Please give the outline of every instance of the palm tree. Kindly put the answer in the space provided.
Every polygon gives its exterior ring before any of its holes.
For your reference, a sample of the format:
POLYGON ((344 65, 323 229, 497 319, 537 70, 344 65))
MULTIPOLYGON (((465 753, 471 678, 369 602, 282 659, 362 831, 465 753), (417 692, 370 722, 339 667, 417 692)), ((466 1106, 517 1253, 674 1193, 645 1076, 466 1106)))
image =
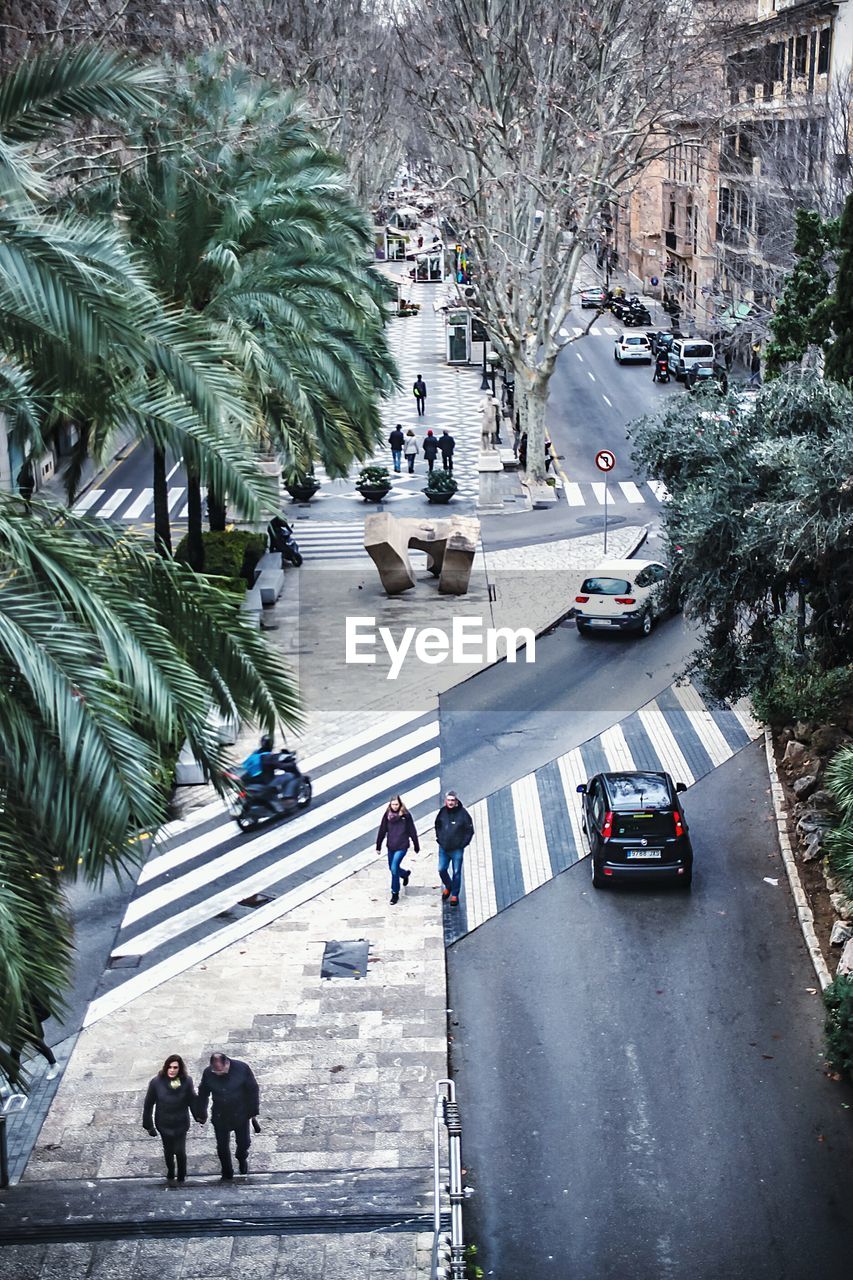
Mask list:
MULTIPOLYGON (((166 817, 170 772, 166 766, 186 740, 220 792, 226 787, 226 758, 211 722, 211 711, 254 722, 270 732, 299 723, 293 678, 262 635, 245 624, 228 595, 173 561, 153 555, 123 531, 36 503, 29 513, 19 498, 0 497, 0 837, 0 1042, 14 1045, 36 1004, 56 1009, 68 976, 70 935, 62 901, 62 882, 79 874, 98 884, 106 871, 132 867, 140 861, 139 833, 156 831, 166 817)), ((8 1056, 0 1053, 0 1071, 15 1074, 8 1056)))
MULTIPOLYGON (((189 80, 180 79, 169 105, 136 139, 146 158, 121 176, 117 199, 161 296, 185 313, 193 312, 213 328, 250 389, 256 409, 256 438, 282 452, 288 468, 307 471, 319 457, 331 475, 344 475, 354 460, 369 456, 382 432, 377 398, 390 392, 396 375, 384 335, 389 305, 389 287, 368 263, 372 252, 367 228, 349 193, 342 162, 323 148, 294 97, 252 79, 245 69, 224 70, 210 58, 189 80)), ((224 524, 224 489, 215 482, 209 485, 209 507, 220 524, 224 524)), ((196 492, 195 509, 200 509, 200 477, 188 466, 189 493, 196 492)), ((200 523, 190 509, 190 545, 200 539, 200 523)))

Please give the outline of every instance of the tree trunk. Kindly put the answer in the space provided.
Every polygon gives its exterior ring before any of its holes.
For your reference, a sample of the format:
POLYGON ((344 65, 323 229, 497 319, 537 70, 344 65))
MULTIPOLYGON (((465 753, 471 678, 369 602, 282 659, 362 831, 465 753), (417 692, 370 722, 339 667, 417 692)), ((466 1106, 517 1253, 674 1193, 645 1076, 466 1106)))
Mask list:
POLYGON ((224 531, 226 527, 227 509, 225 498, 221 500, 212 488, 208 488, 207 495, 208 523, 210 531, 224 531))
POLYGON ((526 382, 523 400, 522 430, 527 432, 528 439, 527 452, 527 475, 532 480, 544 483, 546 477, 545 460, 545 418, 548 396, 549 378, 525 369, 526 382))
POLYGON ((155 446, 154 453, 153 478, 154 532, 155 549, 161 556, 171 556, 172 552, 165 450, 155 446))
POLYGON ((187 468, 187 496, 188 518, 187 541, 187 562, 195 572, 202 572, 204 567, 204 556, 202 514, 201 486, 198 474, 187 468))

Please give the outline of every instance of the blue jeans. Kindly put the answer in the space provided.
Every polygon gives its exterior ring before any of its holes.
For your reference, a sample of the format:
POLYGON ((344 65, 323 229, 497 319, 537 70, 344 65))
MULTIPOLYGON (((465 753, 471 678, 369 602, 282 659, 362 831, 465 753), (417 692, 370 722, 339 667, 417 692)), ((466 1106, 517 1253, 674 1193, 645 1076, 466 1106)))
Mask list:
POLYGON ((388 849, 388 863, 391 874, 391 890, 392 894, 399 894, 400 888, 400 881, 401 865, 407 853, 407 849, 393 851, 388 849))
POLYGON ((450 892, 452 896, 458 897, 461 889, 462 872, 464 853, 464 849, 446 850, 439 845, 438 852, 438 863, 439 875, 443 884, 450 892), (448 866, 452 866, 452 876, 448 875, 448 866))
POLYGON ((394 449, 392 452, 393 465, 395 472, 400 472, 401 468, 402 451, 394 449))

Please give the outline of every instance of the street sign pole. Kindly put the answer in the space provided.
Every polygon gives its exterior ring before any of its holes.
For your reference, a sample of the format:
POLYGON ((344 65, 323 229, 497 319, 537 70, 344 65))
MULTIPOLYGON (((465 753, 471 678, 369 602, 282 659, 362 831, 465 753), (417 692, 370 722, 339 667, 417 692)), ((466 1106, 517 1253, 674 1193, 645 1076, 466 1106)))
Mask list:
POLYGON ((595 463, 597 468, 605 474, 604 491, 604 541, 603 554, 606 555, 607 551, 608 521, 608 488, 606 476, 615 466, 615 455, 611 450, 603 449, 596 452, 595 463))

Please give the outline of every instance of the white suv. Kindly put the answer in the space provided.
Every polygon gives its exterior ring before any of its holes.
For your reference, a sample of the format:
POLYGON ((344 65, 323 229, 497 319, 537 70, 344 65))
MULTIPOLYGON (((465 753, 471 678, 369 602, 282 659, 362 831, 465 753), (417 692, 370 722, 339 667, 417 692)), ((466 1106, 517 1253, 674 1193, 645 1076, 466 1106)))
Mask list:
POLYGON ((592 628, 607 630, 636 630, 648 635, 657 619, 668 612, 668 588, 669 571, 663 563, 648 560, 631 559, 605 561, 589 576, 584 579, 575 600, 575 614, 578 633, 583 636, 592 628))
POLYGON ((711 342, 693 337, 676 339, 671 346, 669 358, 670 368, 677 381, 684 381, 692 367, 704 367, 713 369, 715 360, 715 347, 711 342))

